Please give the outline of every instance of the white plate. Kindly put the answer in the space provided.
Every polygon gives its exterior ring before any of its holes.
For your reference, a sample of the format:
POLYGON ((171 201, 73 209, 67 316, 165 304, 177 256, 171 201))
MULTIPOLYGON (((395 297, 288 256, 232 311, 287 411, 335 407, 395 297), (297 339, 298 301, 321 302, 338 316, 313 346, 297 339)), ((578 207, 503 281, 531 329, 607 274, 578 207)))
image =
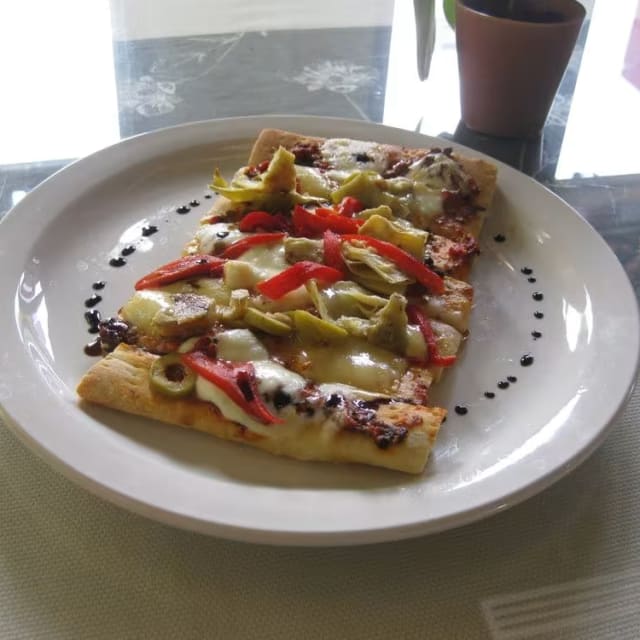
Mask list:
POLYGON ((473 270, 477 301, 465 354, 434 397, 450 408, 461 403, 470 409, 465 417, 450 413, 424 475, 416 477, 360 466, 304 463, 278 458, 214 438, 101 409, 80 410, 73 387, 92 361, 81 349, 88 338, 83 305, 95 280, 107 280, 100 308, 105 316, 113 314, 132 291, 132 283, 141 275, 176 256, 204 210, 206 185, 216 164, 228 173, 246 161, 251 141, 262 127, 279 127, 319 135, 355 137, 417 146, 448 145, 443 141, 363 122, 304 117, 257 117, 196 123, 132 138, 71 165, 35 189, 7 217, 0 227, 2 309, 0 323, 3 340, 0 392, 5 417, 19 435, 55 467, 101 497, 163 522, 228 538, 265 543, 324 545, 385 541, 447 529, 492 514, 539 491, 580 463, 601 442, 634 383, 638 357, 638 317, 635 297, 624 271, 601 238, 566 204, 531 179, 501 164, 494 212, 483 233, 482 252, 473 270), (139 246, 124 268, 108 267, 108 258, 129 242, 139 246), (195 198, 204 203, 186 216, 177 215, 174 208, 195 198), (141 242, 140 229, 144 222, 156 223, 160 231, 141 242), (507 391, 499 391, 495 384, 511 374, 519 378, 507 391), (519 360, 524 353, 534 354, 534 366, 522 367, 519 360), (520 270, 528 265, 538 281, 531 285, 520 270), (503 244, 492 239, 499 231, 508 238, 503 244), (545 294, 542 302, 531 299, 537 289, 545 294), (533 341, 531 330, 540 330, 544 337, 533 341), (482 395, 489 389, 497 394, 492 401, 482 395), (543 320, 532 316, 540 308, 543 320))

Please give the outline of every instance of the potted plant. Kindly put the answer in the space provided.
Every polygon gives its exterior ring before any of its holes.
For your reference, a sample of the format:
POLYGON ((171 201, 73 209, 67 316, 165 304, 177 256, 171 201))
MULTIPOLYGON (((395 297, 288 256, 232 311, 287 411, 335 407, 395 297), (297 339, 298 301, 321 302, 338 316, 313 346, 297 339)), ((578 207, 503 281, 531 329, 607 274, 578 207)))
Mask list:
MULTIPOLYGON (((493 135, 515 137, 534 137, 540 133, 572 52, 585 15, 585 8, 576 0, 443 0, 444 11, 450 24, 455 27, 460 79, 462 120, 469 129, 493 135)), ((428 72, 428 66, 435 40, 434 0, 414 0, 418 40, 418 61, 424 78, 428 72)))

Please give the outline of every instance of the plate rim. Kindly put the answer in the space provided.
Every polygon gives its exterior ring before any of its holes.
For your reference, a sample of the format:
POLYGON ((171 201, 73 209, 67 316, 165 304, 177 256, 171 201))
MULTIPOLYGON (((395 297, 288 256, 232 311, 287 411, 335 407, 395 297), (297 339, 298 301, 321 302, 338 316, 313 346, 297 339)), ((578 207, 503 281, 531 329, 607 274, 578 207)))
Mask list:
MULTIPOLYGON (((430 520, 421 520, 389 527, 324 531, 315 531, 238 526, 196 518, 122 493, 81 472, 49 450, 15 419, 4 400, 0 404, 0 412, 9 428, 18 438, 56 470, 95 495, 143 516, 177 527, 229 539, 255 543, 310 546, 325 546, 372 543, 409 538, 442 531, 472 523, 520 503, 543 490, 575 469, 595 451, 609 434, 634 389, 640 362, 640 344, 636 336, 636 347, 633 353, 633 372, 626 384, 618 402, 609 412, 609 417, 588 442, 565 459, 523 486, 456 512, 430 520)), ((17 219, 23 209, 27 209, 36 196, 44 192, 63 174, 69 175, 88 162, 95 162, 128 146, 163 135, 172 135, 176 130, 197 128, 214 124, 220 126, 230 122, 245 125, 244 129, 271 127, 298 129, 306 125, 312 129, 329 129, 331 125, 370 130, 372 138, 380 130, 397 133, 403 137, 431 144, 435 141, 489 160, 497 165, 500 172, 514 172, 520 180, 525 179, 555 199, 558 204, 571 211, 615 260, 624 279, 627 292, 633 301, 633 323, 638 329, 638 302, 628 277, 612 250, 588 221, 550 189, 496 159, 448 140, 377 123, 333 117, 276 114, 260 116, 245 116, 189 122, 131 136, 70 163, 44 180, 19 203, 8 212, 0 223, 0 248, 4 240, 3 230, 20 223, 17 219)), ((0 275, 0 289, 4 289, 5 278, 0 275)), ((247 131, 245 138, 250 141, 253 134, 247 131)), ((213 140, 206 144, 216 145, 213 140)))

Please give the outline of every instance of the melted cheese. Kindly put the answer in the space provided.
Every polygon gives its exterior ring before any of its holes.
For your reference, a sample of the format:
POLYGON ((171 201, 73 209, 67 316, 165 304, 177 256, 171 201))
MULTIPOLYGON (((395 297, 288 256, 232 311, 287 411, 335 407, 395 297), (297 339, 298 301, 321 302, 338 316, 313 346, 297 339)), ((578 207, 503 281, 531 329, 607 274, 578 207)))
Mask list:
POLYGON ((327 139, 320 147, 321 154, 324 160, 328 162, 334 170, 346 172, 357 170, 370 170, 382 173, 386 168, 386 155, 380 145, 372 142, 343 139, 327 139), (357 161, 359 155, 368 157, 369 161, 357 161))
POLYGON ((218 357, 225 360, 240 362, 244 362, 269 359, 268 353, 262 344, 249 329, 232 329, 217 334, 217 343, 216 348, 218 357))
POLYGON ((305 371, 305 376, 318 383, 342 383, 368 391, 377 392, 383 392, 391 391, 395 382, 406 372, 407 366, 406 360, 386 350, 367 343, 362 340, 349 340, 344 343, 330 346, 310 346, 305 348, 311 365, 305 371))
POLYGON ((217 223, 202 225, 196 233, 197 252, 211 255, 220 253, 225 247, 251 234, 241 232, 228 223, 221 222, 217 223))
POLYGON ((152 321, 158 312, 171 310, 173 303, 171 293, 165 291, 150 289, 137 291, 122 308, 120 312, 123 319, 138 329, 141 334, 148 334, 152 333, 152 321))
POLYGON ((226 285, 232 289, 253 287, 259 282, 276 275, 290 266, 285 259, 285 251, 283 242, 252 247, 236 260, 228 260, 224 266, 224 280, 226 285))
MULTIPOLYGON (((305 378, 268 359, 270 355, 252 332, 246 329, 234 329, 217 334, 217 347, 218 357, 225 360, 241 362, 253 362, 258 388, 261 395, 272 394, 279 390, 288 394, 295 402, 306 383, 305 378)), ((196 383, 196 394, 199 399, 210 402, 216 405, 225 418, 240 424, 255 433, 270 436, 275 426, 264 425, 250 416, 215 385, 198 375, 196 383)))

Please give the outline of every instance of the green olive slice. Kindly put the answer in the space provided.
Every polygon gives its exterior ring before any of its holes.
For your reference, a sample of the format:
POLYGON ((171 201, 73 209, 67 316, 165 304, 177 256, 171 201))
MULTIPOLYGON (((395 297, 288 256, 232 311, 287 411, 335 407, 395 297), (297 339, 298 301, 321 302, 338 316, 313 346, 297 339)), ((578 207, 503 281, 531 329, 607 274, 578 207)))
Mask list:
POLYGON ((175 397, 182 397, 191 394, 195 387, 196 380, 197 376, 194 372, 183 364, 178 353, 170 353, 157 358, 150 368, 149 379, 152 388, 168 396, 175 397))

